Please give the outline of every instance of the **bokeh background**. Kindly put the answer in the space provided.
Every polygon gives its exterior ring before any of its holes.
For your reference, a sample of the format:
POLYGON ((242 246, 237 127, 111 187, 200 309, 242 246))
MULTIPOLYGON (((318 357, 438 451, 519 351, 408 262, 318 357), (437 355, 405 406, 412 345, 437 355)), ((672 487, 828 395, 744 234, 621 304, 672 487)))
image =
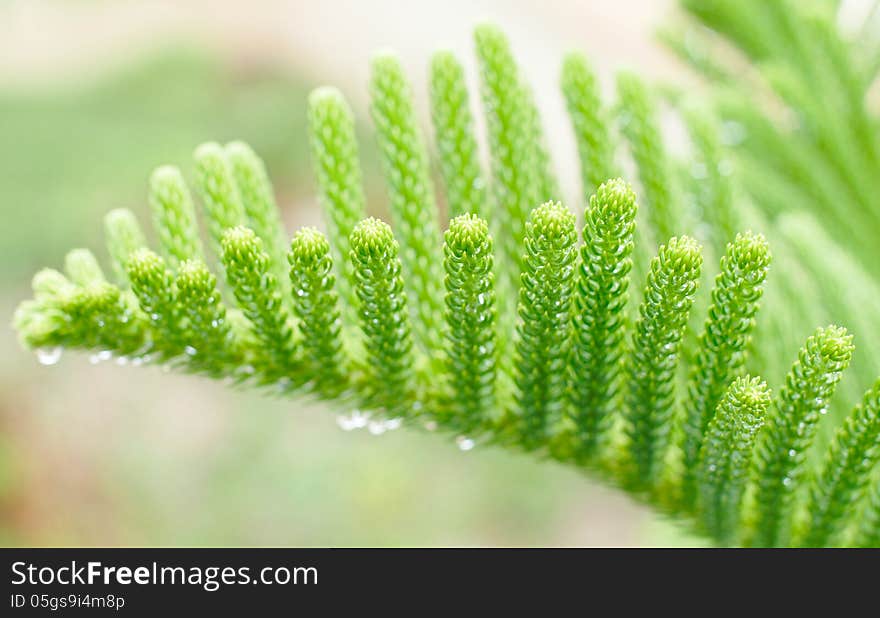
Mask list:
POLYGON ((29 276, 42 265, 59 266, 66 250, 83 245, 104 256, 100 240, 102 214, 115 207, 129 207, 147 221, 147 175, 158 164, 173 163, 191 173, 191 152, 200 141, 246 139, 267 160, 288 228, 320 223, 306 146, 305 103, 309 89, 324 82, 341 87, 359 114, 371 212, 383 213, 385 199, 377 173, 375 146, 365 112, 369 55, 378 48, 393 47, 403 58, 424 113, 428 56, 439 46, 458 51, 475 79, 470 37, 473 25, 488 18, 507 30, 544 114, 547 135, 570 204, 580 210, 575 148, 556 83, 563 51, 582 48, 609 84, 614 70, 631 67, 646 77, 688 84, 688 72, 655 41, 655 29, 674 11, 673 0, 529 1, 255 0, 244 3, 227 0, 1 0, 0 13, 0 311, 7 325, 0 329, 0 545, 691 545, 699 542, 617 493, 561 466, 491 449, 461 452, 444 438, 402 430, 374 437, 365 431, 341 431, 332 410, 237 392, 197 378, 107 364, 92 366, 85 356, 67 355, 55 366, 43 367, 18 345, 9 323, 16 304, 29 296, 29 276))

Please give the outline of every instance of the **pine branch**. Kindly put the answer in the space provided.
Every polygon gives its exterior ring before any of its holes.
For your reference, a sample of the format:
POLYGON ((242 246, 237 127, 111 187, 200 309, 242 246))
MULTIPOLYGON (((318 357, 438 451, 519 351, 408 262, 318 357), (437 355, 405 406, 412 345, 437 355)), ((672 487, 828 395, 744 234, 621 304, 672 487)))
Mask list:
POLYGON ((608 431, 614 413, 620 404, 620 384, 626 322, 625 314, 637 204, 634 191, 623 181, 619 179, 603 183, 591 198, 586 214, 576 280, 573 319, 573 343, 571 353, 569 382, 570 414, 577 428, 577 439, 582 455, 588 458, 595 455, 601 439, 608 431))
POLYGON ((565 406, 566 366, 570 336, 570 319, 576 251, 575 217, 559 203, 547 202, 532 212, 526 225, 524 267, 519 295, 516 352, 516 380, 520 439, 525 448, 534 449, 544 444, 554 424, 561 419, 565 406))
MULTIPOLYGON (((639 230, 637 201, 646 205, 655 232, 682 227, 672 169, 688 169, 666 153, 649 93, 633 75, 619 78, 624 127, 642 189, 640 197, 622 180, 604 180, 615 167, 616 136, 606 126, 594 77, 580 56, 567 56, 561 80, 578 142, 585 191, 591 191, 580 247, 573 214, 556 201, 534 207, 557 190, 531 91, 516 67, 505 36, 487 25, 475 33, 492 162, 491 185, 483 187, 462 67, 448 54, 435 56, 431 70, 432 112, 447 203, 461 212, 441 238, 428 160, 405 77, 396 58, 385 53, 373 62, 372 106, 396 231, 378 219, 363 219, 366 208, 352 113, 339 92, 321 87, 309 99, 310 142, 328 234, 309 228, 296 232, 288 251, 266 166, 242 143, 202 145, 196 152, 197 182, 212 245, 224 268, 224 300, 206 260, 190 193, 178 169, 163 165, 151 177, 149 197, 159 245, 151 250, 131 212, 114 210, 104 221, 114 285, 90 252, 76 249, 65 258, 65 274, 47 268, 33 277, 34 297, 19 306, 13 319, 21 341, 48 364, 57 362, 62 348, 89 351, 98 359, 114 356, 272 390, 290 398, 308 393, 396 424, 423 425, 457 435, 463 448, 482 442, 539 452, 623 487, 723 544, 879 544, 880 487, 877 483, 877 384, 838 432, 818 477, 811 477, 808 453, 823 447, 816 427, 854 350, 846 330, 829 326, 808 339, 773 406, 763 380, 741 376, 747 356, 778 381, 779 353, 801 326, 822 316, 829 306, 845 312, 851 295, 864 313, 874 294, 867 273, 855 273, 850 256, 800 219, 787 216, 777 224, 740 202, 722 166, 726 154, 708 115, 688 119, 697 158, 689 164, 706 166, 707 174, 693 174, 686 186, 704 207, 698 227, 717 246, 742 220, 768 227, 781 271, 766 301, 772 313, 751 336, 770 256, 764 236, 745 231, 726 247, 700 338, 684 338, 692 309, 704 259, 697 241, 684 235, 668 241, 647 268, 637 260, 653 246, 639 230), (839 269, 862 280, 859 292, 820 306, 816 300, 832 294, 809 279, 809 273, 839 269), (643 270, 647 279, 638 312, 628 304, 629 279, 643 270), (687 398, 679 402, 675 394, 687 384, 687 398)), ((845 190, 830 176, 818 180, 829 190, 845 190)), ((857 325, 868 329, 874 318, 850 314, 857 325)), ((779 199, 792 195, 783 183, 779 199)))
POLYGON ((153 216, 153 220, 162 252, 172 268, 176 268, 181 262, 192 259, 205 260, 194 208, 189 190, 179 170, 171 166, 163 166, 156 169, 151 176, 149 199, 153 216))
POLYGON ((272 264, 270 256, 264 249, 263 241, 249 228, 238 226, 225 231, 221 241, 222 260, 226 273, 227 280, 241 309, 251 324, 253 334, 261 345, 261 354, 270 365, 266 370, 270 374, 285 375, 291 373, 295 366, 294 332, 291 326, 292 318, 287 312, 280 287, 271 269, 272 264))
POLYGON ((614 160, 613 142, 609 134, 609 123, 603 110, 597 78, 583 55, 578 53, 571 53, 566 56, 563 62, 561 85, 577 143, 581 168, 581 178, 585 195, 589 196, 607 179, 617 176, 617 169, 614 160))
POLYGON ((319 390, 333 397, 345 389, 347 378, 340 331, 341 321, 329 242, 323 234, 314 228, 303 228, 294 236, 288 258, 290 266, 289 278, 293 292, 294 311, 299 320, 299 328, 302 334, 302 344, 309 367, 307 372, 315 380, 319 390))
MULTIPOLYGON (((487 122, 491 159, 491 175, 495 218, 499 225, 494 234, 501 240, 500 272, 504 295, 518 288, 519 274, 524 266, 522 250, 526 220, 529 213, 540 201, 540 178, 528 111, 518 70, 505 35, 492 25, 482 25, 475 29, 474 36, 480 72, 483 107, 487 122)), ((506 320, 504 326, 510 326, 506 320)))
POLYGON ((403 246, 401 261, 409 294, 417 301, 412 308, 418 318, 415 322, 415 338, 428 350, 437 349, 441 308, 440 244, 433 184, 430 177, 428 157, 415 114, 409 85, 398 60, 393 55, 384 54, 376 57, 372 64, 373 71, 371 83, 371 112, 376 128, 384 171, 391 201, 392 220, 399 232, 403 246))
POLYGON ((706 430, 725 390, 744 363, 746 350, 754 324, 754 320, 770 260, 769 248, 763 236, 747 233, 738 235, 728 246, 727 251, 721 261, 721 271, 716 278, 704 330, 700 337, 696 357, 691 369, 688 401, 685 412, 683 453, 684 479, 684 499, 687 503, 695 498, 696 481, 695 472, 706 430))
POLYGON ((808 338, 779 393, 774 412, 770 414, 756 446, 754 482, 756 489, 754 519, 750 544, 758 546, 787 545, 791 528, 790 516, 800 478, 804 474, 807 451, 813 439, 820 416, 826 412, 828 403, 840 378, 841 372, 848 366, 853 350, 852 337, 842 328, 831 326, 818 330, 808 338))
POLYGON ((644 193, 644 207, 653 232, 660 239, 672 237, 681 228, 684 220, 683 213, 674 193, 670 163, 655 115, 655 108, 647 88, 639 78, 629 72, 618 75, 617 85, 620 102, 619 124, 638 167, 639 177, 644 193))
POLYGON ((411 416, 413 412, 412 401, 415 395, 411 381, 414 366, 411 331, 407 305, 407 298, 401 274, 402 266, 398 254, 398 245, 388 225, 374 218, 370 218, 358 223, 351 236, 351 260, 354 266, 361 329, 368 358, 366 383, 369 389, 367 399, 376 405, 385 407, 391 416, 411 416))
POLYGON ((208 226, 217 256, 223 255, 221 245, 225 231, 247 223, 246 216, 237 182, 234 177, 232 167, 224 150, 218 143, 204 143, 197 148, 194 156, 196 165, 198 185, 208 219, 208 226))
POLYGON ((469 98, 465 82, 464 69, 451 52, 438 52, 432 57, 430 69, 430 101, 441 174, 446 192, 449 218, 453 218, 463 214, 475 214, 487 219, 491 213, 486 199, 486 187, 481 172, 477 142, 475 136, 469 98))
POLYGON ((340 296, 343 301, 345 309, 343 317, 347 324, 352 327, 357 323, 353 268, 349 257, 350 247, 349 238, 356 224, 365 217, 365 202, 353 114, 341 93, 334 88, 322 87, 313 91, 309 98, 309 132, 313 165, 317 179, 319 200, 327 222, 329 240, 337 275, 340 296))
POLYGON ((810 515, 809 527, 802 539, 800 544, 811 547, 820 547, 839 542, 847 509, 859 503, 870 483, 872 471, 880 459, 880 380, 866 393, 862 402, 837 430, 834 440, 827 452, 821 474, 814 479, 810 488, 810 500, 807 511, 810 515))
POLYGON ((763 422, 771 401, 770 389, 759 379, 746 376, 735 380, 722 397, 706 431, 706 438, 701 447, 697 474, 702 522, 710 534, 726 545, 734 542, 738 533, 741 502, 746 486, 755 437, 763 422))
POLYGON ((625 417, 629 442, 629 454, 633 465, 629 481, 635 488, 653 488, 660 480, 663 462, 669 442, 669 432, 673 417, 675 374, 679 348, 697 286, 702 265, 701 247, 694 239, 684 236, 672 239, 660 248, 658 255, 652 260, 642 303, 639 309, 639 318, 635 325, 627 368, 625 417))
POLYGON ((109 212, 105 217, 104 222, 106 244, 116 278, 122 287, 128 287, 129 283, 127 269, 127 263, 130 255, 141 248, 146 247, 147 242, 138 222, 132 212, 126 209, 117 209, 109 212))
POLYGON ((486 222, 472 213, 453 218, 445 235, 444 254, 446 296, 445 301, 447 370, 450 379, 451 403, 448 422, 464 435, 475 432, 483 426, 494 411, 496 371, 496 318, 493 267, 493 242, 486 222))
POLYGON ((180 263, 175 281, 178 302, 185 327, 183 338, 188 342, 184 352, 195 370, 214 376, 220 376, 227 372, 246 377, 255 370, 252 366, 245 364, 239 350, 242 344, 234 334, 227 318, 227 310, 221 299, 216 279, 203 262, 194 259, 180 263))

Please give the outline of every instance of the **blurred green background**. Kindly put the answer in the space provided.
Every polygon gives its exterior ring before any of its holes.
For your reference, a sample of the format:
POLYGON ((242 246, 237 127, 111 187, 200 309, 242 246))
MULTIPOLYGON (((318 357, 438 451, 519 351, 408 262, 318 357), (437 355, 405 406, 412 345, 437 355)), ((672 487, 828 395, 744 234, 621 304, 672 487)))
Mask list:
MULTIPOLYGON (((302 224, 319 224, 306 150, 305 101, 308 90, 323 80, 342 86, 360 113, 371 210, 385 209, 368 127, 362 112, 369 50, 388 45, 398 48, 411 69, 418 97, 424 99, 424 69, 429 51, 448 42, 469 58, 471 25, 486 16, 508 30, 539 90, 548 91, 548 132, 568 195, 577 196, 575 153, 554 83, 563 48, 580 47, 592 55, 604 76, 623 62, 658 76, 677 75, 684 70, 658 52, 649 35, 669 2, 531 3, 370 3, 373 19, 365 21, 357 2, 234 2, 16 1, 0 3, 0 235, 0 312, 10 320, 15 306, 29 295, 29 276, 41 266, 58 266, 67 249, 83 245, 104 256, 100 240, 102 214, 115 207, 130 207, 147 223, 146 182, 152 167, 173 162, 189 173, 192 148, 203 140, 245 139, 267 160, 289 231, 302 224)), ((333 410, 241 393, 195 378, 108 364, 92 366, 84 356, 67 355, 55 366, 43 367, 18 345, 10 327, 0 329, 0 545, 672 545, 698 542, 623 497, 564 467, 482 447, 463 453, 444 438, 406 431, 380 435, 338 429, 333 410)))

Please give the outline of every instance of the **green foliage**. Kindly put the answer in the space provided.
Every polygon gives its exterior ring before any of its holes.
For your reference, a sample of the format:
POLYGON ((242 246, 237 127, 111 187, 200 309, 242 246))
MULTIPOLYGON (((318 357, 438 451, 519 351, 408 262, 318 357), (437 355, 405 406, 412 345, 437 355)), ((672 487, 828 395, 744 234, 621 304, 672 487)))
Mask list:
POLYGON ((485 186, 480 166, 479 155, 463 68, 452 52, 437 52, 432 59, 430 69, 430 96, 432 117, 435 130, 435 138, 441 174, 446 192, 449 219, 469 212, 489 219, 490 212, 486 200, 485 186))
POLYGON ((658 239, 669 238, 681 229, 684 220, 672 183, 671 163, 664 147, 655 108, 649 91, 638 77, 629 73, 621 73, 617 82, 621 109, 619 120, 622 132, 626 138, 639 171, 639 176, 644 192, 644 208, 653 231, 658 239))
POLYGON ((561 85, 571 120, 580 158, 582 183, 587 198, 607 179, 616 176, 613 147, 614 143, 609 134, 609 123, 603 112, 597 77, 589 66, 586 58, 580 53, 571 53, 565 57, 562 68, 561 85))
MULTIPOLYGON (((522 80, 505 36, 495 26, 483 25, 475 30, 474 37, 480 72, 483 107, 486 118, 491 158, 491 188, 493 199, 493 220, 498 223, 494 233, 500 240, 499 272, 504 308, 510 309, 503 297, 517 288, 523 264, 522 246, 528 213, 546 198, 541 196, 540 175, 537 165, 538 155, 532 137, 528 107, 522 80)), ((511 322, 505 318, 504 326, 509 327, 511 322)))
POLYGON ((534 449, 544 444, 553 424, 559 422, 565 407, 566 368, 570 338, 571 302, 577 250, 576 243, 575 216, 559 203, 547 202, 532 212, 526 225, 524 267, 519 295, 515 372, 520 441, 525 448, 534 449))
POLYGON ((814 547, 824 546, 830 542, 839 542, 846 510, 859 503, 871 480, 871 474, 880 457, 880 380, 865 395, 863 401, 837 430, 834 440, 826 455, 822 471, 811 484, 809 505, 806 511, 810 514, 809 527, 801 541, 803 545, 814 547))
POLYGON ((161 257, 144 246, 131 254, 127 261, 127 275, 140 307, 149 320, 151 330, 157 334, 154 352, 172 358, 182 354, 187 343, 184 334, 184 326, 181 322, 182 308, 177 304, 178 300, 174 275, 161 257))
POLYGON ((365 382, 369 391, 368 400, 375 405, 385 406, 392 415, 410 415, 412 411, 411 400, 414 395, 412 382, 413 366, 413 348, 407 298, 401 273, 402 267, 398 254, 398 245, 389 226, 373 217, 358 223, 351 236, 351 258, 354 268, 361 329, 367 354, 367 377, 365 382))
POLYGON ((699 244, 692 238, 684 236, 673 238, 660 248, 658 256, 652 260, 638 319, 635 325, 627 368, 625 416, 629 441, 629 453, 633 466, 631 483, 636 487, 653 488, 660 481, 674 413, 674 389, 679 347, 694 298, 702 265, 702 257, 699 244))
POLYGON ((309 132, 313 165, 317 179, 319 200, 327 222, 329 238, 338 279, 340 294, 348 310, 344 316, 350 327, 356 323, 354 285, 354 277, 349 255, 349 238, 357 222, 365 217, 365 199, 353 115, 349 106, 339 91, 328 87, 321 87, 312 92, 309 98, 309 132))
POLYGON ((703 524, 710 534, 724 544, 729 544, 735 541, 738 531, 741 502, 747 483, 755 436, 762 425, 771 401, 771 396, 766 384, 759 379, 746 376, 735 380, 722 397, 707 427, 705 439, 701 447, 696 475, 698 482, 703 524))
POLYGON ((345 383, 344 362, 340 332, 341 322, 329 241, 321 232, 313 228, 303 228, 297 232, 292 241, 288 259, 290 265, 289 276, 293 293, 294 311, 299 322, 303 345, 309 373, 316 380, 319 390, 335 394, 342 390, 345 383))
POLYGON ((183 336, 188 343, 184 350, 194 371, 220 376, 225 372, 233 372, 245 374, 252 373, 254 369, 249 365, 241 364, 243 359, 238 353, 238 346, 227 318, 226 308, 221 299, 216 279, 204 263, 197 260, 189 260, 180 264, 175 281, 177 292, 177 307, 180 311, 181 322, 185 331, 183 336))
POLYGON ((574 309, 572 317, 573 331, 569 383, 569 413, 576 427, 579 450, 587 457, 594 456, 601 437, 607 433, 615 411, 620 404, 620 384, 626 327, 626 305, 637 204, 635 192, 624 181, 617 179, 602 184, 590 199, 586 214, 575 285, 574 309))
POLYGON ((275 201, 274 192, 263 162, 253 151, 249 145, 239 141, 235 141, 225 145, 225 153, 230 164, 240 195, 249 226, 261 240, 264 249, 270 258, 270 269, 274 274, 285 297, 289 291, 287 284, 286 251, 287 236, 281 221, 280 212, 275 201))
POLYGON ((126 209, 117 209, 108 213, 104 218, 106 243, 116 278, 124 288, 128 284, 127 263, 130 255, 140 248, 146 247, 146 239, 134 214, 126 209))
POLYGON ((418 126, 409 86, 400 63, 394 55, 384 54, 376 57, 372 63, 371 96, 371 112, 376 128, 390 200, 392 220, 399 232, 403 246, 401 260, 409 293, 418 301, 412 308, 416 317, 415 326, 416 339, 428 349, 437 349, 442 297, 440 288, 442 284, 438 216, 430 173, 428 155, 418 126))
POLYGON ((161 166, 154 171, 150 180, 150 203, 155 227, 163 253, 173 267, 184 261, 191 259, 204 259, 195 211, 189 191, 179 170, 171 166, 161 166))
POLYGON ((812 442, 820 416, 827 412, 827 401, 832 395, 843 370, 848 366, 853 350, 852 337, 842 328, 832 326, 819 329, 807 339, 786 379, 776 402, 776 414, 772 415, 758 439, 755 462, 755 511, 751 544, 761 546, 786 545, 791 531, 791 513, 800 478, 804 474, 808 448, 812 442))
POLYGON ((305 123, 305 86, 287 69, 259 62, 240 65, 189 45, 162 45, 110 63, 84 79, 39 80, 16 83, 6 80, 0 89, 0 115, 3 119, 3 139, 0 143, 0 209, 7 228, 16 232, 4 235, 4 250, 9 259, 0 264, 0 277, 6 286, 17 286, 46 260, 59 261, 70 246, 100 247, 100 225, 83 230, 82 219, 95 220, 117 205, 130 206, 143 223, 147 223, 144 194, 145 174, 160 161, 186 162, 194 145, 212 136, 226 141, 234 136, 247 140, 266 160, 271 171, 285 170, 286 183, 307 189, 306 142, 301 139, 305 123))
POLYGON ((861 523, 855 545, 861 547, 880 547, 880 482, 875 480, 871 492, 869 500, 861 519, 861 523))
POLYGON ((280 286, 271 271, 271 258, 264 248, 263 241, 249 228, 239 226, 227 229, 221 240, 222 260, 226 273, 227 280, 241 309, 252 325, 253 334, 261 345, 260 354, 270 364, 266 371, 270 374, 288 375, 294 367, 294 334, 290 325, 291 319, 286 310, 280 286))
MULTIPOLYGON (((34 299, 23 302, 13 318, 22 342, 52 362, 56 346, 130 358, 294 396, 309 393, 370 416, 371 422, 402 423, 453 433, 464 449, 477 441, 533 451, 590 471, 699 528, 718 544, 877 543, 880 499, 870 432, 876 431, 876 387, 839 433, 817 478, 811 475, 820 419, 853 352, 850 335, 833 326, 809 338, 772 406, 765 382, 742 374, 757 364, 779 382, 799 328, 812 328, 827 307, 818 284, 807 276, 821 259, 763 212, 740 200, 723 165, 727 152, 709 114, 686 113, 695 158, 680 161, 661 141, 654 92, 632 75, 618 79, 618 115, 640 183, 635 188, 604 176, 626 167, 614 159, 618 139, 605 122, 595 80, 582 57, 567 57, 562 82, 581 156, 583 194, 591 194, 580 245, 573 214, 552 196, 557 192, 531 91, 515 63, 505 36, 492 26, 481 26, 475 36, 492 167, 489 184, 483 189, 463 72, 452 56, 440 54, 432 62, 432 114, 447 202, 455 213, 442 245, 429 159, 400 62, 386 53, 373 61, 372 106, 395 228, 363 214, 366 209, 352 113, 337 90, 319 88, 309 99, 310 144, 328 235, 309 227, 296 233, 286 255, 272 188, 262 162, 244 143, 202 145, 196 151, 196 180, 211 241, 225 273, 223 293, 205 260, 193 203, 181 172, 166 166, 154 172, 149 193, 159 246, 150 250, 130 213, 114 212, 105 224, 116 284, 108 282, 94 255, 82 249, 69 253, 64 274, 46 269, 33 278, 34 299), (696 302, 704 262, 700 242, 725 252, 713 289, 696 302), (764 296, 765 317, 757 312, 773 244, 779 274, 764 296), (654 237, 667 238, 681 227, 696 234, 671 238, 648 263, 654 237), (629 302, 634 277, 645 288, 638 307, 629 302), (639 231, 637 202, 648 209, 646 237, 639 231), (680 216, 691 202, 700 221, 691 226, 680 216), (759 234, 731 232, 747 226, 768 230, 769 243, 759 234), (688 329, 704 319, 699 337, 688 329)), ((851 258, 822 239, 827 268, 854 272, 851 258)), ((872 299, 871 277, 862 271, 854 298, 872 299)), ((811 229, 812 221, 791 218, 789 229, 811 229)), ((866 330, 874 318, 851 315, 866 330)))
MULTIPOLYGON (((804 332, 819 321, 845 323, 857 340, 867 344, 875 338, 878 314, 863 308, 880 304, 880 291, 876 284, 876 264, 880 263, 880 220, 875 201, 880 187, 880 142, 877 138, 878 115, 874 97, 880 57, 880 38, 876 10, 862 15, 840 2, 802 2, 795 0, 713 0, 709 2, 681 0, 682 14, 665 32, 664 40, 707 82, 675 93, 676 105, 689 120, 691 109, 699 107, 702 127, 716 133, 725 150, 723 165, 692 168, 693 179, 708 188, 720 169, 732 189, 738 228, 760 229, 770 241, 777 257, 773 285, 769 287, 757 332, 782 340, 779 350, 791 355, 793 323, 804 332)), ((850 369, 851 380, 844 380, 829 412, 835 420, 820 427, 820 440, 826 441, 880 368, 877 345, 860 345, 850 369)), ((755 366, 769 379, 786 359, 768 350, 755 366)), ((696 146, 703 140, 689 123, 696 146)))
POLYGON ((723 393, 743 364, 770 259, 769 247, 763 236, 746 233, 738 235, 728 246, 727 253, 721 258, 721 271, 716 278, 704 330, 700 337, 698 351, 690 377, 688 402, 685 410, 683 455, 685 501, 692 500, 695 483, 694 475, 705 433, 723 393))
POLYGON ((496 359, 496 315, 493 266, 493 243, 486 221, 473 214, 465 214, 454 218, 445 234, 444 255, 446 298, 446 356, 451 395, 449 423, 458 427, 464 435, 478 430, 492 413, 495 403, 496 359))

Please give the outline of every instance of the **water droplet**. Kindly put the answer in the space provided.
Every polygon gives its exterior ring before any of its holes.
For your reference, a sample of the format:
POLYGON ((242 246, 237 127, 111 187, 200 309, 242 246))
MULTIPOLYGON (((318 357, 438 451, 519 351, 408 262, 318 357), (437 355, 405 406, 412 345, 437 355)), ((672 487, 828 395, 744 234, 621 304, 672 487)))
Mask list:
POLYGON ((59 347, 47 348, 40 348, 36 350, 36 354, 38 362, 43 365, 49 366, 57 364, 60 361, 63 351, 62 347, 58 346, 59 347))
POLYGON ((386 429, 384 422, 380 421, 372 421, 368 423, 368 430, 370 434, 375 435, 380 435, 384 433, 386 429))
POLYGON ((187 345, 184 350, 186 354, 190 356, 194 356, 197 354, 197 350, 194 347, 187 345))
POLYGON ((160 319, 160 315, 157 313, 152 313, 150 316, 151 320, 153 321, 157 321, 160 319))
POLYGON ((790 449, 788 452, 788 456, 792 458, 796 456, 797 455, 797 451, 794 449, 790 449))
POLYGON ((458 436, 455 441, 461 451, 468 451, 474 448, 475 444, 474 440, 471 439, 465 436, 458 436))
POLYGON ((785 477, 782 482, 784 486, 789 487, 792 483, 792 479, 789 477, 785 477))
POLYGON ((121 356, 116 359, 116 364, 120 366, 123 366, 128 364, 129 360, 126 356, 121 356))
POLYGON ((384 423, 386 430, 392 431, 400 428, 402 424, 402 418, 392 418, 384 421, 384 423))
POLYGON ((710 472, 715 472, 717 468, 716 465, 717 464, 710 464, 708 469, 709 469, 710 472))
POLYGON ((113 355, 112 351, 108 350, 102 350, 96 354, 98 361, 107 361, 111 359, 113 355))
POLYGON ((339 427, 346 431, 349 431, 367 426, 369 415, 358 410, 353 410, 349 416, 341 415, 337 417, 337 423, 339 427))

